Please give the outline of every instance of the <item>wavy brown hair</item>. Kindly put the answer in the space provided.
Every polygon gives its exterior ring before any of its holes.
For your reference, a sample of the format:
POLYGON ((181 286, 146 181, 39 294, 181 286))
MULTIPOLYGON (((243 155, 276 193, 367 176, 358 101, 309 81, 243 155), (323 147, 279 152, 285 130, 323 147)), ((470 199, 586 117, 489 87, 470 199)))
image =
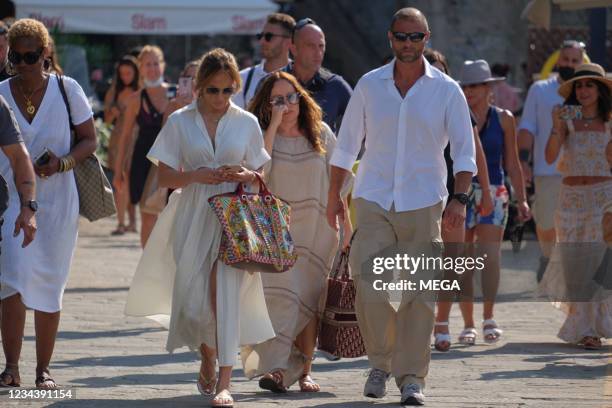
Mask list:
POLYGON ((304 87, 298 81, 293 75, 282 71, 278 71, 268 75, 258 87, 256 94, 248 106, 248 110, 256 116, 262 129, 267 129, 270 123, 272 110, 272 106, 270 102, 272 89, 276 82, 282 80, 289 82, 300 95, 299 102, 298 127, 316 152, 321 153, 325 152, 321 140, 321 134, 323 130, 322 110, 304 87))

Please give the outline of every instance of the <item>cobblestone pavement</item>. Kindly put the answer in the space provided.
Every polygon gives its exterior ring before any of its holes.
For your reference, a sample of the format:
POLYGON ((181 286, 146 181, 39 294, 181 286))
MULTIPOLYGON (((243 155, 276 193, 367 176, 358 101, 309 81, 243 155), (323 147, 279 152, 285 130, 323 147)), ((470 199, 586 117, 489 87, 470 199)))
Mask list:
MULTIPOLYGON (((112 219, 93 224, 83 221, 71 276, 64 298, 60 331, 51 370, 58 383, 71 388, 76 395, 73 401, 12 401, 4 390, 0 396, 0 407, 26 406, 89 407, 198 407, 209 405, 197 392, 195 382, 199 364, 195 354, 183 350, 170 355, 164 351, 166 332, 148 319, 124 317, 123 312, 127 291, 140 254, 137 234, 129 234, 122 237, 110 237, 109 232, 114 226, 112 219)), ((496 310, 496 320, 505 331, 503 341, 491 346, 481 343, 471 347, 454 346, 449 353, 433 353, 426 392, 427 407, 612 407, 612 386, 610 364, 610 346, 600 351, 586 351, 561 343, 555 336, 564 316, 548 303, 505 301, 503 292, 496 310)), ((368 364, 365 358, 332 362, 318 357, 314 363, 314 377, 323 387, 320 393, 302 394, 294 389, 280 397, 259 390, 256 381, 248 381, 238 366, 234 372, 233 394, 239 407, 317 407, 321 408, 399 406, 399 393, 393 382, 389 382, 389 394, 385 399, 373 401, 361 396, 368 364)), ((516 254, 504 245, 502 279, 513 292, 513 285, 535 285, 534 272, 538 252, 533 245, 516 254)), ((33 386, 35 364, 33 314, 29 312, 21 366, 22 386, 33 386)), ((462 327, 456 306, 451 317, 453 340, 462 327)), ((476 305, 477 317, 483 309, 476 305)))

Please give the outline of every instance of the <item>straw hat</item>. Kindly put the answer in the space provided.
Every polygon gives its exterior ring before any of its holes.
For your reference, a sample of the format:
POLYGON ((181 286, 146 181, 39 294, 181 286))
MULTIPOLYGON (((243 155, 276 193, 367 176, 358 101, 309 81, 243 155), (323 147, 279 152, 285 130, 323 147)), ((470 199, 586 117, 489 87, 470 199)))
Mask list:
POLYGON ((460 77, 458 83, 463 86, 468 85, 479 84, 503 81, 506 77, 493 77, 489 65, 486 60, 480 60, 472 61, 468 60, 464 62, 460 77))
POLYGON ((612 79, 607 78, 605 71, 600 65, 593 63, 586 63, 577 67, 575 72, 571 79, 564 82, 559 88, 558 92, 565 100, 571 94, 573 85, 574 82, 581 79, 590 79, 598 81, 608 86, 608 87, 612 93, 612 79))

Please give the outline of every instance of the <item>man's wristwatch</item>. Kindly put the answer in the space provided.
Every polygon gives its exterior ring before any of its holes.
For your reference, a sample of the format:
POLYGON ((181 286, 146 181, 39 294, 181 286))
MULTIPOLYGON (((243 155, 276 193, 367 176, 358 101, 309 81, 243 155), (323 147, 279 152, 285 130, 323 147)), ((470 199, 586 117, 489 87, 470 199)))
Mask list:
POLYGON ((38 205, 37 201, 33 200, 29 200, 21 204, 22 207, 28 207, 32 212, 36 212, 38 209, 38 205))
POLYGON ((469 195, 465 193, 455 193, 457 194, 453 194, 452 198, 456 200, 461 204, 466 206, 469 200, 469 195))

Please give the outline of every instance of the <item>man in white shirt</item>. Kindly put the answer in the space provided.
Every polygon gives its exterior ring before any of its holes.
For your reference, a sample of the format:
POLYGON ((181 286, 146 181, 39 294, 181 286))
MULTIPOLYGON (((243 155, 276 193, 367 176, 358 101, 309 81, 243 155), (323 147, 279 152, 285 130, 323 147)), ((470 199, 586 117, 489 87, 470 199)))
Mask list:
POLYGON ((571 78, 576 67, 582 63, 584 55, 584 44, 576 41, 565 41, 559 51, 559 58, 556 65, 560 75, 537 81, 529 88, 519 127, 518 140, 519 155, 527 184, 535 183, 536 198, 533 207, 534 219, 536 223, 536 231, 542 253, 537 278, 539 283, 546 268, 556 237, 554 225, 554 216, 557 206, 561 181, 561 177, 556 168, 556 162, 552 164, 547 164, 544 155, 545 149, 552 127, 552 111, 554 106, 563 103, 563 99, 558 93, 558 89, 561 83, 571 78), (533 170, 530 165, 529 161, 533 161, 533 170))
POLYGON ((422 55, 430 34, 425 16, 416 8, 403 8, 394 15, 387 35, 395 57, 391 63, 365 74, 358 83, 347 107, 331 162, 332 168, 327 213, 330 225, 336 228, 345 211, 340 196, 341 187, 359 152, 365 137, 365 152, 360 162, 352 195, 356 212, 356 231, 351 248, 350 261, 357 288, 356 313, 365 343, 371 370, 364 388, 364 396, 380 398, 386 394, 386 380, 393 375, 402 394, 402 405, 423 405, 424 399, 423 390, 430 360, 430 339, 434 322, 434 302, 419 296, 403 301, 397 313, 387 300, 372 301, 377 292, 364 276, 374 271, 362 268, 374 254, 399 243, 424 243, 436 245, 441 242, 441 219, 444 227, 455 228, 464 224, 468 191, 472 176, 476 173, 475 150, 467 102, 458 84, 449 77, 432 67, 422 55), (443 153, 444 147, 450 141, 455 178, 455 193, 442 214, 448 194, 445 185, 447 172, 443 153))
POLYGON ((243 69, 240 73, 242 85, 242 89, 232 97, 233 103, 247 110, 248 104, 255 94, 260 81, 270 73, 278 70, 289 64, 289 50, 292 42, 291 38, 296 23, 292 16, 281 13, 273 13, 267 17, 267 21, 261 33, 257 34, 257 38, 261 47, 261 52, 263 59, 260 63, 251 67, 243 69))

